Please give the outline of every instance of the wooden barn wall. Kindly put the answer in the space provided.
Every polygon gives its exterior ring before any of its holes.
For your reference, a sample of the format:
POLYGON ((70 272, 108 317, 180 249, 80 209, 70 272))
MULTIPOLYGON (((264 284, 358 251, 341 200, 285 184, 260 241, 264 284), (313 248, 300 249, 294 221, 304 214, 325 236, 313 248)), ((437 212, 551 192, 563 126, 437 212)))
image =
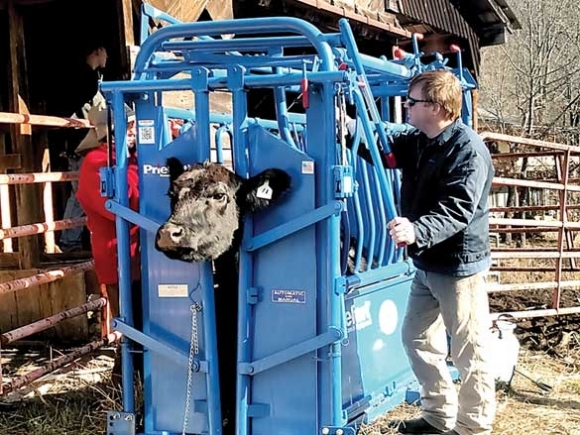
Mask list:
MULTIPOLYGON (((88 282, 92 292, 97 292, 93 272, 75 274, 58 281, 0 295, 0 333, 4 333, 47 317, 83 304, 87 301, 86 288, 88 282)), ((47 339, 56 338, 61 341, 72 342, 86 341, 88 337, 88 322, 86 314, 65 320, 54 327, 47 330, 26 338, 25 340, 47 339)), ((38 268, 25 270, 0 270, 0 283, 32 275, 39 272, 38 268)))

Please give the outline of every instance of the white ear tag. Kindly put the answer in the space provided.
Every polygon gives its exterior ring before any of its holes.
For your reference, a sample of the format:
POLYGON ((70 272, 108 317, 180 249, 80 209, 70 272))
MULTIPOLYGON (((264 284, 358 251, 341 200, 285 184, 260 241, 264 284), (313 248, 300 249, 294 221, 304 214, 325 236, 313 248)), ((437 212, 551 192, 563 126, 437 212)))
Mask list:
POLYGON ((263 199, 268 199, 268 200, 272 198, 273 192, 272 188, 269 186, 269 182, 267 179, 257 190, 257 197, 263 199))

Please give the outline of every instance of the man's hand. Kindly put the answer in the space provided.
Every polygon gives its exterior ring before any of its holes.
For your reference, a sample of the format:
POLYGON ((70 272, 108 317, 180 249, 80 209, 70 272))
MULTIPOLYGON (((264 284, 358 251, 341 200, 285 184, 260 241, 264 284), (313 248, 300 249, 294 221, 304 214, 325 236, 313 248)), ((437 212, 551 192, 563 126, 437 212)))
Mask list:
POLYGON ((390 234, 393 241, 398 245, 409 245, 414 244, 416 240, 416 236, 414 226, 407 218, 403 217, 397 217, 387 223, 387 227, 390 231, 390 234))
POLYGON ((173 140, 179 136, 181 129, 183 125, 183 120, 179 119, 169 119, 169 128, 171 132, 173 140))

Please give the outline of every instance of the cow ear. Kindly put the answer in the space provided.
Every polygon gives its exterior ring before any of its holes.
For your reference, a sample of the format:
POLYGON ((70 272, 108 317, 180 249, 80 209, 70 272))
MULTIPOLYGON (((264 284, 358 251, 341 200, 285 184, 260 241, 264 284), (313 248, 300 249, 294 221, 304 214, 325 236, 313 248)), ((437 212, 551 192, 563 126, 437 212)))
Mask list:
POLYGON ((182 162, 177 158, 175 157, 171 157, 167 159, 167 165, 169 170, 170 182, 171 183, 177 179, 184 171, 184 166, 182 162))
POLYGON ((267 207, 273 202, 280 198, 291 186, 291 178, 288 173, 280 169, 272 168, 264 171, 246 180, 242 180, 242 184, 238 192, 238 204, 242 210, 250 212, 256 212, 267 207))

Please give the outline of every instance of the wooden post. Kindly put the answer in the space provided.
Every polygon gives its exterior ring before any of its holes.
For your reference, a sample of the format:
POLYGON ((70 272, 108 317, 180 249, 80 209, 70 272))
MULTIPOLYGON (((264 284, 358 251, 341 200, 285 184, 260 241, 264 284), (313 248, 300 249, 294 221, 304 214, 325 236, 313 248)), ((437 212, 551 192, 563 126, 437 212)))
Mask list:
MULTIPOLYGON (((8 111, 13 112, 28 114, 28 110, 23 98, 27 98, 27 87, 24 39, 22 18, 16 9, 13 0, 8 0, 9 45, 10 49, 8 62, 9 66, 9 103, 8 111)), ((21 167, 19 172, 34 172, 34 149, 32 144, 31 129, 30 125, 21 124, 10 126, 10 134, 13 152, 21 155, 21 167)), ((39 200, 37 196, 38 188, 34 185, 21 185, 16 187, 17 221, 19 226, 34 223, 39 215, 39 200)), ((30 236, 18 239, 18 249, 21 268, 33 268, 37 266, 39 259, 38 236, 30 236)))
MULTIPOLYGON (((9 188, 7 184, 0 184, 0 220, 2 229, 11 228, 12 226, 12 214, 9 188)), ((10 170, 21 168, 20 155, 16 154, 6 154, 5 151, 4 134, 0 133, 0 176, 10 170)), ((2 240, 4 253, 14 253, 13 248, 12 239, 2 240)))
POLYGON ((120 0, 117 2, 118 8, 118 20, 120 44, 119 45, 121 52, 120 54, 122 75, 124 79, 130 79, 131 66, 130 47, 135 45, 133 22, 133 9, 132 0, 120 0))

